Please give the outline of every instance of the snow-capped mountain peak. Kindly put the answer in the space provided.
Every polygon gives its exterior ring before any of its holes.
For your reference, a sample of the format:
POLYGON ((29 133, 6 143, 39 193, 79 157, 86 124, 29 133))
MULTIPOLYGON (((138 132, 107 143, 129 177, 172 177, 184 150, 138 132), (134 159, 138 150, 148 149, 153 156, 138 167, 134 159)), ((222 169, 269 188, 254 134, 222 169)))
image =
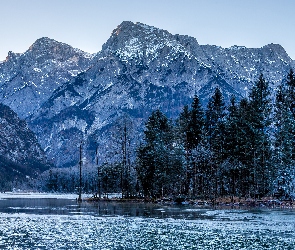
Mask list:
POLYGON ((167 31, 160 29, 147 25, 140 23, 135 23, 127 21, 124 21, 113 31, 111 36, 108 40, 103 46, 103 52, 110 52, 114 53, 118 56, 124 61, 128 61, 135 58, 148 58, 149 60, 153 60, 162 54, 162 51, 169 50, 172 52, 168 57, 173 58, 172 54, 183 53, 190 57, 190 54, 182 44, 177 41, 177 37, 174 36, 167 31))
POLYGON ((279 44, 269 44, 259 48, 247 48, 243 46, 233 46, 228 48, 212 45, 200 45, 195 38, 184 35, 174 35, 165 30, 144 24, 125 21, 116 28, 103 46, 101 51, 94 56, 49 38, 40 38, 23 54, 10 53, 7 60, 0 64, 0 94, 2 101, 16 111, 20 117, 26 118, 31 128, 37 135, 41 145, 45 148, 48 156, 59 166, 73 165, 77 162, 75 145, 83 139, 89 141, 89 148, 94 137, 103 143, 107 141, 106 132, 123 112, 128 113, 138 122, 139 128, 152 110, 159 108, 171 117, 176 117, 184 105, 189 103, 196 93, 200 96, 204 105, 213 92, 215 87, 219 87, 226 100, 233 94, 240 98, 246 95, 262 72, 274 90, 295 64, 279 44))

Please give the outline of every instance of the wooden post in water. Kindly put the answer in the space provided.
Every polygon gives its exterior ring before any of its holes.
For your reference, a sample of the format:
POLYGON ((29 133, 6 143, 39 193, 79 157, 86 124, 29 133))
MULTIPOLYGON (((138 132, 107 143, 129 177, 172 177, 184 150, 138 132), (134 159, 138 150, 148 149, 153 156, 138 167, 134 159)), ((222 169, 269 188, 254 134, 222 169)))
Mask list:
POLYGON ((98 146, 97 144, 96 151, 96 163, 97 167, 98 181, 98 191, 99 199, 101 199, 101 183, 100 168, 98 162, 98 146))
POLYGON ((80 148, 80 158, 79 165, 80 169, 78 170, 80 170, 79 177, 79 193, 78 202, 82 202, 82 196, 81 198, 82 188, 82 163, 83 165, 82 156, 82 143, 81 141, 80 148))

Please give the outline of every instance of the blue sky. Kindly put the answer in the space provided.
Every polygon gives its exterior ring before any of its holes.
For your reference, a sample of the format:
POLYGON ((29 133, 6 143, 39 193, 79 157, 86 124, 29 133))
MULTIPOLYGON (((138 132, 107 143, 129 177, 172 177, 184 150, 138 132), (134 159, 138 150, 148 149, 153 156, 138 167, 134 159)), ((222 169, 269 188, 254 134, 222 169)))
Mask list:
POLYGON ((294 18, 295 0, 178 0, 65 0, 0 0, 1 26, 0 53, 0 61, 6 58, 8 51, 23 52, 38 38, 46 36, 92 53, 100 51, 102 45, 109 37, 112 31, 123 21, 140 22, 167 30, 173 34, 183 34, 195 37, 200 44, 212 44, 227 47, 234 45, 242 45, 248 47, 259 47, 271 43, 279 43, 284 47, 291 58, 295 60, 295 45, 294 18))

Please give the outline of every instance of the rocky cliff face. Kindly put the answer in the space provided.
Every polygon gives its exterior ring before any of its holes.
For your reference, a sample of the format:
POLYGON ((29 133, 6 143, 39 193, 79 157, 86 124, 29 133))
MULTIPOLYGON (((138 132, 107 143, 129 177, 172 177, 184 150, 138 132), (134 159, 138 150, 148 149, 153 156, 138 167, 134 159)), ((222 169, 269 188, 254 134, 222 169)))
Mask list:
POLYGON ((280 45, 270 44, 260 48, 248 48, 237 46, 226 48, 209 45, 199 45, 195 38, 179 35, 172 35, 167 31, 139 23, 123 22, 112 33, 100 52, 94 57, 56 42, 59 46, 50 43, 42 42, 44 54, 39 50, 34 53, 32 48, 22 55, 12 55, 0 67, 2 78, 0 85, 1 93, 7 93, 3 100, 23 117, 27 117, 28 124, 36 134, 40 143, 45 150, 49 158, 58 166, 68 166, 78 163, 77 146, 81 140, 86 141, 90 151, 94 140, 98 140, 104 145, 108 140, 106 132, 112 125, 116 119, 124 113, 128 113, 140 128, 152 110, 159 108, 171 117, 175 117, 184 105, 190 102, 194 94, 198 94, 205 104, 215 88, 220 88, 226 100, 233 94, 239 98, 246 95, 261 72, 270 83, 273 89, 285 78, 290 68, 294 66, 294 62, 280 45), (33 65, 15 69, 25 53, 33 56, 26 55, 25 65, 33 65), (25 108, 19 103, 26 102, 25 108), (42 94, 38 95, 37 88, 42 94))
POLYGON ((42 172, 50 167, 48 163, 44 152, 37 140, 35 135, 28 127, 25 121, 18 118, 17 114, 6 105, 0 104, 0 178, 0 188, 4 186, 6 181, 12 181, 17 179, 20 181, 26 178, 33 177, 38 173, 42 172))
POLYGON ((9 106, 18 113, 21 118, 25 118, 33 114, 51 95, 54 90, 74 77, 79 73, 85 70, 90 66, 93 56, 80 50, 75 49, 70 46, 48 38, 39 38, 24 54, 17 54, 10 51, 5 61, 0 64, 0 98, 1 102, 9 106))
MULTIPOLYGON (((202 87, 208 83, 208 78, 218 75, 220 76, 241 94, 245 95, 259 74, 263 73, 269 82, 275 85, 280 82, 290 68, 294 63, 281 45, 275 44, 270 44, 260 48, 248 48, 241 46, 233 46, 229 48, 224 48, 212 45, 199 45, 196 39, 188 36, 178 35, 173 35, 166 31, 139 23, 124 22, 113 31, 110 38, 103 47, 102 53, 105 55, 111 53, 117 56, 123 61, 131 67, 130 73, 135 73, 134 66, 141 64, 148 68, 147 72, 152 76, 149 80, 155 84, 161 85, 161 81, 167 84, 176 84, 183 81, 187 81, 190 85, 194 85, 194 91, 200 91, 202 87), (210 76, 207 78, 199 74, 202 69, 210 70, 210 76)), ((140 74, 142 78, 146 74, 140 74)))

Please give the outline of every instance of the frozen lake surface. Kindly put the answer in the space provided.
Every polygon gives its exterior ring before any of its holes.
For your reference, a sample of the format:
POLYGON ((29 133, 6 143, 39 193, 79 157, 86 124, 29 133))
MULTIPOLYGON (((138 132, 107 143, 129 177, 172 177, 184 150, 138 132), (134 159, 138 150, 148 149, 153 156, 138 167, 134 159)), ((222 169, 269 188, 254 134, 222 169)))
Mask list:
POLYGON ((192 206, 164 206, 149 204, 119 203, 112 202, 90 203, 83 202, 80 206, 75 200, 76 196, 42 195, 10 195, 0 194, 0 249, 211 249, 295 249, 295 210, 245 210, 237 209, 219 210, 199 208, 192 206))

